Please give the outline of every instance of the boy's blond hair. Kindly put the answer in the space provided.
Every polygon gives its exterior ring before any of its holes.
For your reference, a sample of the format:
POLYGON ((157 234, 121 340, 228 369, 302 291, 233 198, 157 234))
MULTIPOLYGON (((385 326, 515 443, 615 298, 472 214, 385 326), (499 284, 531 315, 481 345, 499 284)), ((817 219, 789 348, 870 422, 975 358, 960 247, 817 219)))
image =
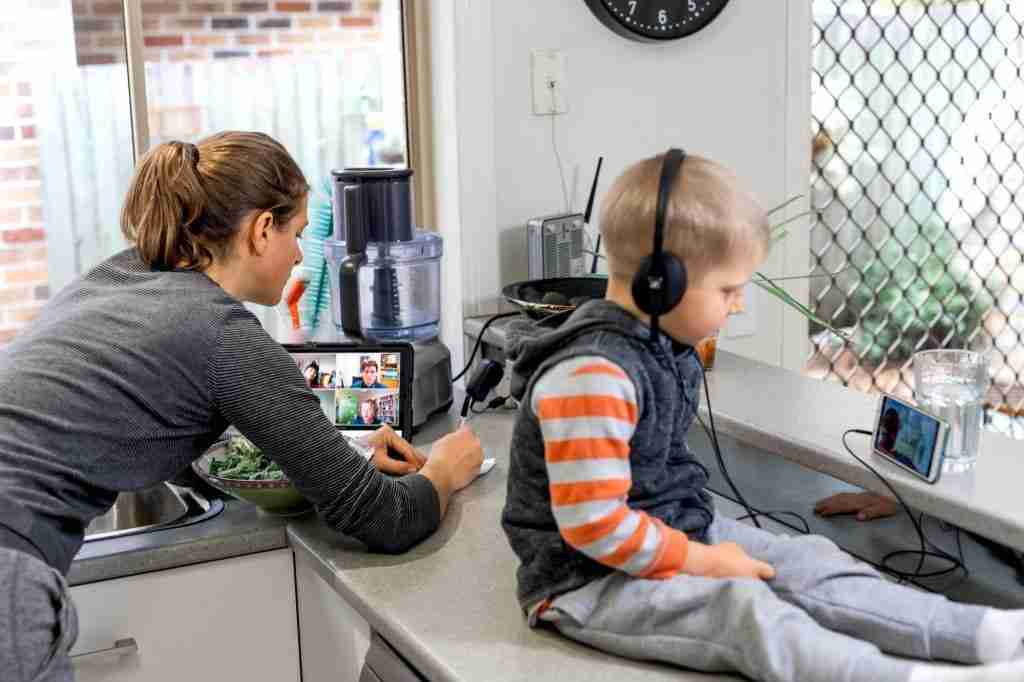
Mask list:
MULTIPOLYGON (((735 258, 749 255, 763 257, 768 253, 771 232, 766 213, 751 195, 739 187, 736 177, 727 169, 703 157, 688 154, 680 169, 668 203, 664 231, 664 250, 675 254, 687 267, 690 283, 696 282, 712 268, 725 265, 735 258)), ((634 163, 618 177, 604 198, 601 215, 601 231, 605 246, 610 276, 621 281, 631 280, 643 258, 652 252, 657 197, 664 156, 663 154, 634 163)))

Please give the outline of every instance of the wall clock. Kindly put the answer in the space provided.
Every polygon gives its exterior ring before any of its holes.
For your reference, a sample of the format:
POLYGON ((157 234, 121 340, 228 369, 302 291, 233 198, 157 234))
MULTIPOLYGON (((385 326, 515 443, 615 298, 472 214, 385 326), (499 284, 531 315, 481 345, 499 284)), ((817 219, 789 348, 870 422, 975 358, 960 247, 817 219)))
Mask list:
POLYGON ((602 23, 619 35, 637 41, 652 42, 673 40, 690 35, 700 30, 713 21, 730 0, 585 0, 586 4, 602 23))

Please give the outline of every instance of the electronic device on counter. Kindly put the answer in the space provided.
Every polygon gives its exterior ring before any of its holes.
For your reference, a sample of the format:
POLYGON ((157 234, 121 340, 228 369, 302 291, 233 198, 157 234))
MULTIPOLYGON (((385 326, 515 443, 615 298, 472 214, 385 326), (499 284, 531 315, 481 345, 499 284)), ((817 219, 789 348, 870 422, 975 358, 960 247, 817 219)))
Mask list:
POLYGON ((920 409, 895 397, 883 394, 879 401, 872 437, 872 448, 874 452, 892 463, 929 482, 935 482, 940 475, 949 431, 947 423, 920 409))
POLYGON ((585 221, 583 214, 577 213, 569 213, 530 218, 527 223, 529 268, 529 276, 530 280, 580 276, 586 274, 585 221))
POLYGON ((410 438, 413 430, 413 394, 414 350, 409 343, 373 343, 343 344, 328 343, 324 344, 282 344, 294 360, 310 387, 320 400, 321 408, 338 430, 352 439, 358 439, 386 424, 390 425, 401 437, 410 438))

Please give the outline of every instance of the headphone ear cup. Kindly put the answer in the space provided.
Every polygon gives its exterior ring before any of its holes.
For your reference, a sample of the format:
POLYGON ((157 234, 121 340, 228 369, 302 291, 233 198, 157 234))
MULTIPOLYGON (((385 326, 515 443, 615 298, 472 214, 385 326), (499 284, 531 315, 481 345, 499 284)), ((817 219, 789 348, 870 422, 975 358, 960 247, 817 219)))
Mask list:
POLYGON ((685 293, 688 284, 686 268, 680 259, 669 253, 662 253, 658 258, 660 267, 655 267, 655 257, 652 253, 642 260, 633 279, 631 290, 634 301, 639 309, 649 315, 662 315, 673 309, 679 302, 685 293), (663 272, 662 285, 660 289, 651 289, 650 282, 652 272, 663 272))
POLYGON ((654 298, 654 294, 649 285, 649 280, 653 259, 653 255, 649 255, 644 257, 633 277, 631 291, 634 301, 639 309, 648 315, 655 314, 654 309, 655 305, 654 298))

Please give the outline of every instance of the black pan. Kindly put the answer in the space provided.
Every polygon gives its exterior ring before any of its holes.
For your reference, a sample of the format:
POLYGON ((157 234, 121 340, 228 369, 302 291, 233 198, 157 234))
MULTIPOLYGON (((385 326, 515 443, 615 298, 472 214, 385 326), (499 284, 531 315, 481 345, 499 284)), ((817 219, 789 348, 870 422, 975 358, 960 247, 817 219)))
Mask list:
POLYGON ((505 299, 521 308, 531 318, 540 319, 549 315, 573 310, 585 300, 604 297, 607 287, 607 276, 584 276, 531 280, 509 284, 503 288, 502 293, 505 299), (542 301, 546 294, 554 294, 564 297, 566 304, 542 301))

